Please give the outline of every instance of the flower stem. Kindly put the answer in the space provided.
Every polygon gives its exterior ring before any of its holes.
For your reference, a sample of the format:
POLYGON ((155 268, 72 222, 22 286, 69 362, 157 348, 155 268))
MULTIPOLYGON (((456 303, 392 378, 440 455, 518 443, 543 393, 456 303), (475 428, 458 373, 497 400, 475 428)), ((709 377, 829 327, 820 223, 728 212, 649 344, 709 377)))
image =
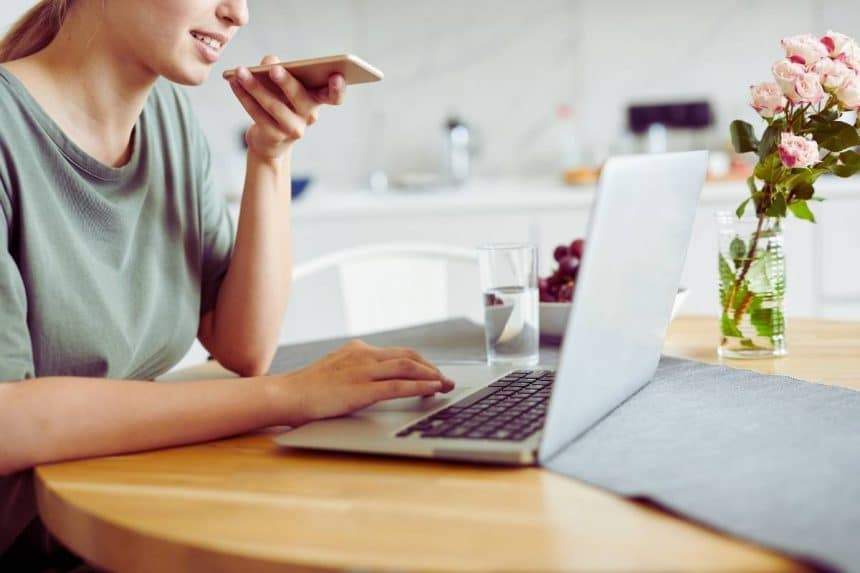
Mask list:
MULTIPOLYGON (((740 273, 735 280, 730 293, 726 300, 723 312, 726 315, 734 300, 736 295, 742 284, 750 268, 761 232, 766 214, 763 210, 758 216, 758 220, 756 230, 752 238, 750 246, 742 268, 740 273)), ((737 326, 743 313, 741 310, 749 303, 745 302, 738 307, 738 311, 734 316, 734 322, 737 326)))

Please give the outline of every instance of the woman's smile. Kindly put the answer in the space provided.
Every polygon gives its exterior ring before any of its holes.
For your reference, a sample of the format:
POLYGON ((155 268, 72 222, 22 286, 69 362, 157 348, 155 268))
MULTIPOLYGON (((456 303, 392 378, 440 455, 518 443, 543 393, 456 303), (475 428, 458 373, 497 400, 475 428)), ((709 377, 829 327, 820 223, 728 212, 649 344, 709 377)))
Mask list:
POLYGON ((222 50, 227 41, 226 37, 219 34, 194 30, 190 32, 201 54, 206 61, 210 63, 214 63, 218 61, 222 50))

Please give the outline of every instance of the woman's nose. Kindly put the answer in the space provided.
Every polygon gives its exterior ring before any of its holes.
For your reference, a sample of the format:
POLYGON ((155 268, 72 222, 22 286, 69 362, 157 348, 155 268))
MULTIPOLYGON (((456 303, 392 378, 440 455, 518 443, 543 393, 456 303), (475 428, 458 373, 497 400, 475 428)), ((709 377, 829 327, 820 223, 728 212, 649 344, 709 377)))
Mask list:
POLYGON ((223 21, 228 23, 233 26, 240 27, 246 25, 249 19, 249 13, 247 0, 225 0, 218 6, 217 13, 218 18, 223 21))

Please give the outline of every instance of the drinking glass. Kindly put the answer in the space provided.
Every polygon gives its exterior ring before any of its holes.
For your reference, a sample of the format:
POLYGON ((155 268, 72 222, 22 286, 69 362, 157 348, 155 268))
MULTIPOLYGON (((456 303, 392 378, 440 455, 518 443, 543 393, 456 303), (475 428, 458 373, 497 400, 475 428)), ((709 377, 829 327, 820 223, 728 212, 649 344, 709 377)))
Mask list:
POLYGON ((492 364, 508 364, 512 366, 535 366, 539 361, 539 301, 537 283, 537 248, 531 244, 485 244, 478 249, 481 285, 484 307, 485 338, 488 362, 492 364))

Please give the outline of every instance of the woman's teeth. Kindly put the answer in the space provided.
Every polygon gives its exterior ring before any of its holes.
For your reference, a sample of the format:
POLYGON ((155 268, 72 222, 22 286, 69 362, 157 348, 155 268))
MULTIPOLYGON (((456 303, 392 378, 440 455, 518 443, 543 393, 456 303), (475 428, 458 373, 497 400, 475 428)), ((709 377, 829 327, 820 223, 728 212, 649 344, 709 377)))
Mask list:
POLYGON ((221 42, 210 37, 194 32, 191 32, 192 36, 199 41, 212 48, 219 51, 222 46, 221 42))

